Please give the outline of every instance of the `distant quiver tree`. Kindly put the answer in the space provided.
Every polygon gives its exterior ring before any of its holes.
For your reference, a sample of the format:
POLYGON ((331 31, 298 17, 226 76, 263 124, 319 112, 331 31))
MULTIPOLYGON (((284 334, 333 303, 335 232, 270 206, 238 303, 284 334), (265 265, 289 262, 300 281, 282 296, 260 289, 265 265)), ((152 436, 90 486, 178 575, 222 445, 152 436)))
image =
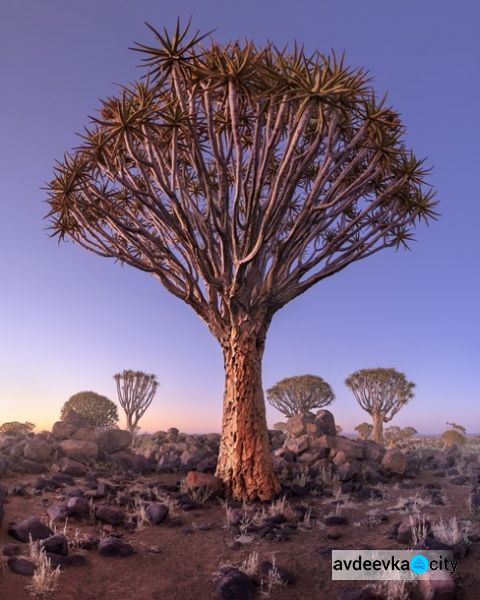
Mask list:
POLYGON ((115 374, 114 378, 116 382, 119 402, 125 413, 126 417, 128 430, 133 434, 139 429, 138 424, 141 419, 152 402, 159 384, 155 375, 133 370, 124 370, 123 372, 115 374))
POLYGON ((74 395, 68 400, 64 404, 61 410, 61 419, 63 420, 71 409, 82 415, 87 418, 90 426, 100 428, 109 428, 116 427, 119 418, 116 404, 106 397, 91 391, 83 391, 74 395))
POLYGON ((151 45, 137 45, 136 49, 143 53, 147 76, 104 100, 83 136, 82 144, 59 163, 48 186, 52 235, 73 240, 84 248, 150 273, 203 319, 220 344, 224 357, 225 381, 222 434, 216 474, 234 497, 268 499, 280 490, 269 448, 261 370, 267 332, 275 312, 312 286, 357 261, 388 248, 406 247, 418 222, 435 217, 433 192, 426 182, 427 168, 405 145, 401 117, 372 91, 369 75, 361 68, 350 68, 336 55, 307 54, 301 46, 279 50, 271 42, 261 47, 249 41, 235 41, 222 46, 178 24, 173 32, 152 30, 155 40, 151 45))
POLYGON ((361 407, 372 417, 373 425, 372 437, 374 441, 381 443, 383 439, 383 424, 390 421, 407 402, 413 398, 415 383, 408 381, 406 375, 391 368, 375 368, 373 369, 363 369, 355 372, 345 379, 345 384, 350 388, 361 407))
POLYGON ((307 413, 317 408, 321 408, 329 404, 334 400, 335 396, 331 387, 325 380, 318 376, 312 375, 300 375, 283 379, 267 390, 267 398, 270 404, 288 418, 300 413, 307 413))
POLYGON ((17 435, 30 433, 35 428, 35 424, 28 422, 17 422, 9 422, 3 423, 0 427, 0 433, 4 433, 12 435, 17 435))

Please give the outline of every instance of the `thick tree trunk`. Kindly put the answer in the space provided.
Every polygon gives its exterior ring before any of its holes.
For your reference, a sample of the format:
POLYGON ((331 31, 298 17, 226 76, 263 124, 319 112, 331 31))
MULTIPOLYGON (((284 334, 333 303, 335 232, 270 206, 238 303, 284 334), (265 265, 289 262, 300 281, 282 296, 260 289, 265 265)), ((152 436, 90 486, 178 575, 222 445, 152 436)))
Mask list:
POLYGON ((228 339, 223 344, 225 371, 225 384, 222 435, 216 475, 224 481, 230 495, 236 498, 252 500, 257 499, 266 500, 271 498, 280 490, 280 486, 273 472, 272 458, 270 453, 261 375, 261 368, 266 330, 261 334, 257 333, 260 328, 248 321, 232 328, 228 339))
POLYGON ((373 425, 373 429, 372 436, 374 441, 378 443, 383 443, 383 421, 384 421, 382 413, 375 413, 372 415, 373 425))

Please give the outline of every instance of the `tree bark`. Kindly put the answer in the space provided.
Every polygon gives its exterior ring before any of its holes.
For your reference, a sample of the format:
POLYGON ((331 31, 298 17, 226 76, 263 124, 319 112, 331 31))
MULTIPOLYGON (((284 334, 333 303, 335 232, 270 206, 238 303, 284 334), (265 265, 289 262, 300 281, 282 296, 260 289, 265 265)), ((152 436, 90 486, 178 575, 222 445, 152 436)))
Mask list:
POLYGON ((374 441, 378 443, 383 443, 383 420, 384 422, 383 414, 379 413, 372 414, 373 426, 373 431, 372 436, 374 441))
POLYGON ((280 491, 280 485, 273 472, 273 465, 269 445, 261 371, 266 329, 249 320, 231 328, 228 338, 223 344, 225 372, 225 384, 222 433, 216 474, 225 484, 230 495, 238 499, 254 500, 255 499, 268 500, 280 491))

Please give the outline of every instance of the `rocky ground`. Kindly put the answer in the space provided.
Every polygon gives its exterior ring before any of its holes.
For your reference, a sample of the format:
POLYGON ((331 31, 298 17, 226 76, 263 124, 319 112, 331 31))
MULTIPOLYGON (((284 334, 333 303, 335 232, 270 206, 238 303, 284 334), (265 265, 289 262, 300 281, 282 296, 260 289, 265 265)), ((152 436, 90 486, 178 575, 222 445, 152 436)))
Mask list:
POLYGON ((372 442, 361 442, 337 435, 332 414, 321 410, 317 414, 299 415, 288 420, 286 432, 270 432, 275 468, 284 490, 274 502, 244 505, 223 499, 221 484, 213 476, 218 448, 218 435, 187 436, 174 429, 136 439, 133 446, 130 434, 120 430, 94 431, 76 414, 54 425, 52 432, 25 436, 0 436, 0 599, 11 600, 38 597, 59 566, 58 580, 51 596, 60 600, 135 599, 248 599, 252 598, 342 600, 447 598, 477 599, 480 581, 477 562, 480 557, 479 515, 480 507, 480 465, 477 452, 453 447, 446 451, 433 448, 387 449, 372 442), (437 586, 428 580, 413 588, 397 589, 393 586, 331 581, 331 549, 405 549, 412 548, 451 549, 461 561, 454 578, 437 586), (45 569, 45 557, 49 558, 51 567, 45 569))

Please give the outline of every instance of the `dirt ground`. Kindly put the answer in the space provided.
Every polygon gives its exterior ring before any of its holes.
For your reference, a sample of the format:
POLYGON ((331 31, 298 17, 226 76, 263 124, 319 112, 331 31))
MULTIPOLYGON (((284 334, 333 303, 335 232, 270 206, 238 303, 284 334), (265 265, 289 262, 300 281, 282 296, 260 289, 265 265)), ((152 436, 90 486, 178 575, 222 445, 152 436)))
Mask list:
MULTIPOLYGON (((125 558, 102 557, 94 550, 86 552, 87 565, 62 569, 58 591, 54 595, 55 600, 207 600, 216 598, 216 574, 222 563, 240 564, 253 551, 257 551, 261 560, 271 560, 274 555, 276 563, 291 572, 296 581, 291 585, 273 588, 269 597, 275 600, 334 600, 340 588, 352 587, 352 582, 331 582, 331 550, 371 548, 386 549, 407 549, 387 537, 394 523, 408 518, 411 497, 419 498, 426 483, 441 483, 445 505, 424 505, 420 510, 432 521, 454 517, 460 519, 468 516, 467 499, 469 487, 452 485, 443 478, 435 478, 425 471, 411 482, 412 489, 403 489, 401 485, 389 484, 381 488, 385 498, 380 501, 351 502, 343 496, 311 498, 288 501, 312 507, 312 520, 284 542, 256 539, 236 549, 232 547, 234 540, 226 525, 225 510, 217 500, 208 500, 201 508, 186 512, 178 511, 182 523, 172 527, 168 521, 157 526, 149 525, 140 531, 128 532, 121 526, 116 531, 135 548, 136 554, 125 558), (335 513, 347 518, 347 525, 329 527, 323 524, 323 517, 335 513), (381 522, 375 518, 385 514, 389 520, 381 522), (366 524, 365 519, 369 514, 374 523, 366 524)), ((0 545, 16 541, 7 534, 7 524, 33 515, 47 521, 45 506, 67 492, 68 486, 63 490, 25 497, 9 495, 5 504, 5 515, 0 530, 0 545)), ((456 576, 460 599, 473 600, 480 598, 480 545, 473 534, 469 552, 459 565, 456 576)), ((0 569, 0 600, 22 600, 32 598, 26 589, 31 577, 11 573, 4 561, 0 569)), ((108 526, 72 520, 68 525, 67 537, 73 536, 75 529, 99 537, 108 533, 108 526)), ((171 485, 179 479, 178 474, 139 478, 144 484, 153 481, 171 485)), ((34 476, 2 479, 2 483, 11 489, 14 485, 36 480, 34 476)), ((77 478, 75 488, 82 487, 82 478, 77 478)), ((64 524, 58 523, 57 528, 62 531, 64 524)), ((478 525, 473 522, 473 532, 478 525)))

